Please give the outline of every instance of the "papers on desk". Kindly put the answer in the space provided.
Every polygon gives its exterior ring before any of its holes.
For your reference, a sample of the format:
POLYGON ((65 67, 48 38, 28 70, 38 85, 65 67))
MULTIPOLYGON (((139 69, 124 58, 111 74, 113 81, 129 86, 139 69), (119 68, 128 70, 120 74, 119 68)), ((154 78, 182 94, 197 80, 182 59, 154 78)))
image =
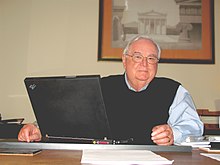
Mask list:
POLYGON ((201 141, 199 142, 183 142, 179 144, 175 144, 175 145, 186 146, 192 146, 192 148, 197 148, 206 147, 210 147, 210 142, 208 141, 201 141))
POLYGON ((190 136, 188 137, 187 137, 185 141, 181 143, 175 143, 175 145, 184 146, 191 146, 193 148, 209 147, 210 147, 210 141, 203 136, 190 136))
POLYGON ((202 155, 208 157, 212 159, 214 159, 218 161, 220 161, 220 154, 215 154, 203 153, 199 153, 202 155))
POLYGON ((165 164, 172 164, 173 162, 173 160, 171 161, 152 152, 147 150, 115 150, 105 149, 107 150, 99 149, 84 149, 83 152, 82 156, 81 163, 96 164, 107 164, 105 165, 120 164, 126 165, 133 164, 150 165, 165 164))
POLYGON ((208 139, 210 141, 220 141, 220 135, 205 135, 206 139, 208 139))

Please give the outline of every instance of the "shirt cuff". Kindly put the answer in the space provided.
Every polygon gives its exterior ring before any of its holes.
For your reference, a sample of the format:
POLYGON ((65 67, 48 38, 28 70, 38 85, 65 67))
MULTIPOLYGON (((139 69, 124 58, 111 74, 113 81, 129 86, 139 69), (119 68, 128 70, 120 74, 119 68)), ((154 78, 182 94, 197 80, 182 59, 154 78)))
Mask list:
POLYGON ((174 143, 183 143, 181 142, 185 141, 185 137, 183 137, 182 133, 177 129, 176 128, 172 128, 173 133, 174 137, 174 143))

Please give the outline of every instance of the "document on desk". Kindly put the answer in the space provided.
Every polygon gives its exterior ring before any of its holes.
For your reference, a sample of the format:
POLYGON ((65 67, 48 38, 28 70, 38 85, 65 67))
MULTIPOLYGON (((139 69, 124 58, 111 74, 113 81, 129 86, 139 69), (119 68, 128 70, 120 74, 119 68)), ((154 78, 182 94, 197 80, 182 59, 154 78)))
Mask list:
POLYGON ((209 139, 208 139, 204 136, 189 136, 185 139, 186 140, 180 143, 175 143, 175 145, 184 146, 191 146, 193 148, 210 147, 210 143, 209 139))
POLYGON ((214 159, 218 161, 220 161, 220 154, 215 154, 203 153, 199 153, 202 155, 208 157, 212 159, 214 159))
POLYGON ((100 164, 111 165, 115 164, 124 165, 138 164, 143 165, 151 165, 168 164, 172 164, 174 160, 169 160, 161 156, 156 154, 151 151, 145 150, 117 150, 105 149, 107 150, 99 149, 84 149, 83 152, 82 156, 81 163, 90 164, 100 164))
POLYGON ((175 143, 175 145, 182 146, 191 146, 193 148, 208 147, 210 147, 210 142, 208 141, 200 141, 198 142, 189 142, 175 143))

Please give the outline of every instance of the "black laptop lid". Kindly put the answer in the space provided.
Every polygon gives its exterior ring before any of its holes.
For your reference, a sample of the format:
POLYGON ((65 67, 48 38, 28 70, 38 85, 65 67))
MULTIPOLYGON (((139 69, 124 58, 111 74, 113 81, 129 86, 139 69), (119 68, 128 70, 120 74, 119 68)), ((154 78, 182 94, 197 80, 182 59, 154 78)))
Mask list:
POLYGON ((42 134, 52 136, 61 136, 85 138, 99 138, 110 137, 110 131, 106 113, 101 90, 100 81, 100 76, 78 76, 74 77, 26 77, 25 82, 26 88, 38 123, 42 134))

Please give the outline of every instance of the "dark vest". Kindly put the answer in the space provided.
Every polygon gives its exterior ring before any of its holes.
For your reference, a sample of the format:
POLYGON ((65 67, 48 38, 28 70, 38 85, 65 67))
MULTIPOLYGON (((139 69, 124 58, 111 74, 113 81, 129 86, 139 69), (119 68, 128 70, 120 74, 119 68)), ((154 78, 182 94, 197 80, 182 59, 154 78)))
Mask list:
POLYGON ((169 116, 168 112, 171 105, 174 99, 175 95, 180 83, 170 79, 164 78, 154 78, 148 86, 146 90, 140 92, 136 92, 129 90, 125 82, 124 75, 116 75, 107 77, 101 79, 101 85, 108 118, 112 133, 112 138, 117 139, 124 139, 133 138, 135 144, 154 144, 151 139, 151 131, 154 126, 161 124, 166 124, 169 116))

